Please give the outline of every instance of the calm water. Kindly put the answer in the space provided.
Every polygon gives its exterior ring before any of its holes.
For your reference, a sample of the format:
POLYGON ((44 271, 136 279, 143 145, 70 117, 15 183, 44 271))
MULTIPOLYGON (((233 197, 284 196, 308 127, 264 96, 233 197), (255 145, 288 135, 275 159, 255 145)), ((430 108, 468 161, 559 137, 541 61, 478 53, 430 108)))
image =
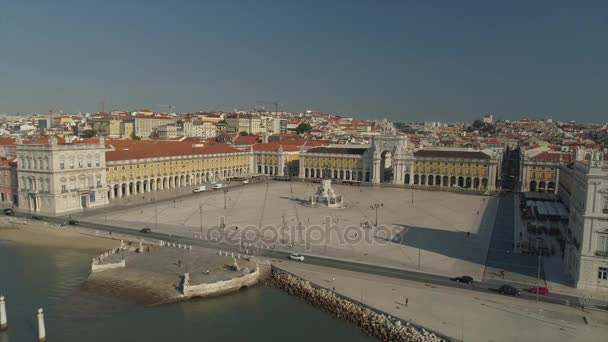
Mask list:
POLYGON ((203 299, 151 308, 143 307, 88 293, 79 289, 87 275, 91 255, 66 249, 31 247, 0 241, 0 292, 7 297, 9 331, 0 334, 0 342, 33 342, 37 340, 35 320, 35 314, 38 307, 44 308, 48 342, 118 341, 344 341, 373 341, 354 326, 341 321, 279 290, 260 286, 231 295, 210 299, 203 299))

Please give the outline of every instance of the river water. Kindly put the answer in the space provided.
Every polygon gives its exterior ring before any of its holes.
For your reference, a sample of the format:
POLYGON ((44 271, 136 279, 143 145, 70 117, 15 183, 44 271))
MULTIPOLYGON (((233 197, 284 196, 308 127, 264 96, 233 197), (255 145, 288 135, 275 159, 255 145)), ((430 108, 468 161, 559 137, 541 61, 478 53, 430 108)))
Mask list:
POLYGON ((65 249, 23 246, 0 240, 0 293, 6 296, 9 330, 0 334, 0 342, 36 342, 37 338, 35 314, 39 306, 44 309, 48 342, 142 341, 321 341, 374 341, 355 326, 339 320, 328 314, 277 289, 259 286, 235 294, 209 299, 202 299, 148 308, 85 292, 80 288, 89 271, 91 254, 65 249))

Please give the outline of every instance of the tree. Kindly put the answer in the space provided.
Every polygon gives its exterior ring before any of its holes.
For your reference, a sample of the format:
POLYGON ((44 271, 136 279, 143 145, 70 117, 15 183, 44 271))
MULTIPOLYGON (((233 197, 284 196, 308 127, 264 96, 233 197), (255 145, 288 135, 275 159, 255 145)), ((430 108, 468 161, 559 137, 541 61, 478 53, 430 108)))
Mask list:
POLYGON ((296 133, 300 134, 309 133, 312 131, 312 127, 309 123, 301 122, 296 128, 296 133))
POLYGON ((82 138, 91 138, 97 135, 97 131, 92 129, 88 130, 84 130, 80 135, 82 138))
POLYGON ((136 135, 134 131, 132 131, 130 135, 131 139, 134 140, 141 140, 141 138, 140 137, 136 135))
POLYGON ((247 136, 249 135, 248 132, 244 131, 239 132, 239 135, 242 136, 247 136))

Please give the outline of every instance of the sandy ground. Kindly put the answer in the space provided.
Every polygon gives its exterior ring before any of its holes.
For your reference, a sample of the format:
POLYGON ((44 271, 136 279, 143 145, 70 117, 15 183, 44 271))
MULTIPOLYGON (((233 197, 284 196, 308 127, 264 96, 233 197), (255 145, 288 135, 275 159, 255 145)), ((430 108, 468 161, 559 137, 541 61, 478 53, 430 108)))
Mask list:
POLYGON ((0 217, 0 240, 9 240, 17 243, 40 246, 46 246, 96 252, 101 252, 116 247, 118 242, 112 239, 97 237, 79 233, 68 228, 60 228, 57 226, 39 222, 23 221, 25 219, 8 217, 0 217))

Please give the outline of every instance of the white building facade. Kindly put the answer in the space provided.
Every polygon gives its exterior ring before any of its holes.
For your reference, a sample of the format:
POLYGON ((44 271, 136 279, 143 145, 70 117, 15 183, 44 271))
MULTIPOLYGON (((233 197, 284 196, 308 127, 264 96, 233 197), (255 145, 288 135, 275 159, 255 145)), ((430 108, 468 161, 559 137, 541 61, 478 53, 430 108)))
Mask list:
POLYGON ((100 138, 98 143, 58 143, 56 137, 51 137, 48 144, 16 144, 16 150, 18 165, 17 171, 19 182, 19 208, 32 213, 54 215, 80 211, 86 208, 93 208, 102 207, 108 203, 106 191, 106 171, 104 139, 100 138))
POLYGON ((608 289, 608 162, 604 160, 602 152, 594 152, 589 161, 577 161, 569 165, 562 165, 560 168, 558 196, 570 211, 569 225, 562 234, 566 241, 563 263, 564 269, 574 282, 575 287, 580 288, 595 289, 599 288, 608 289))

